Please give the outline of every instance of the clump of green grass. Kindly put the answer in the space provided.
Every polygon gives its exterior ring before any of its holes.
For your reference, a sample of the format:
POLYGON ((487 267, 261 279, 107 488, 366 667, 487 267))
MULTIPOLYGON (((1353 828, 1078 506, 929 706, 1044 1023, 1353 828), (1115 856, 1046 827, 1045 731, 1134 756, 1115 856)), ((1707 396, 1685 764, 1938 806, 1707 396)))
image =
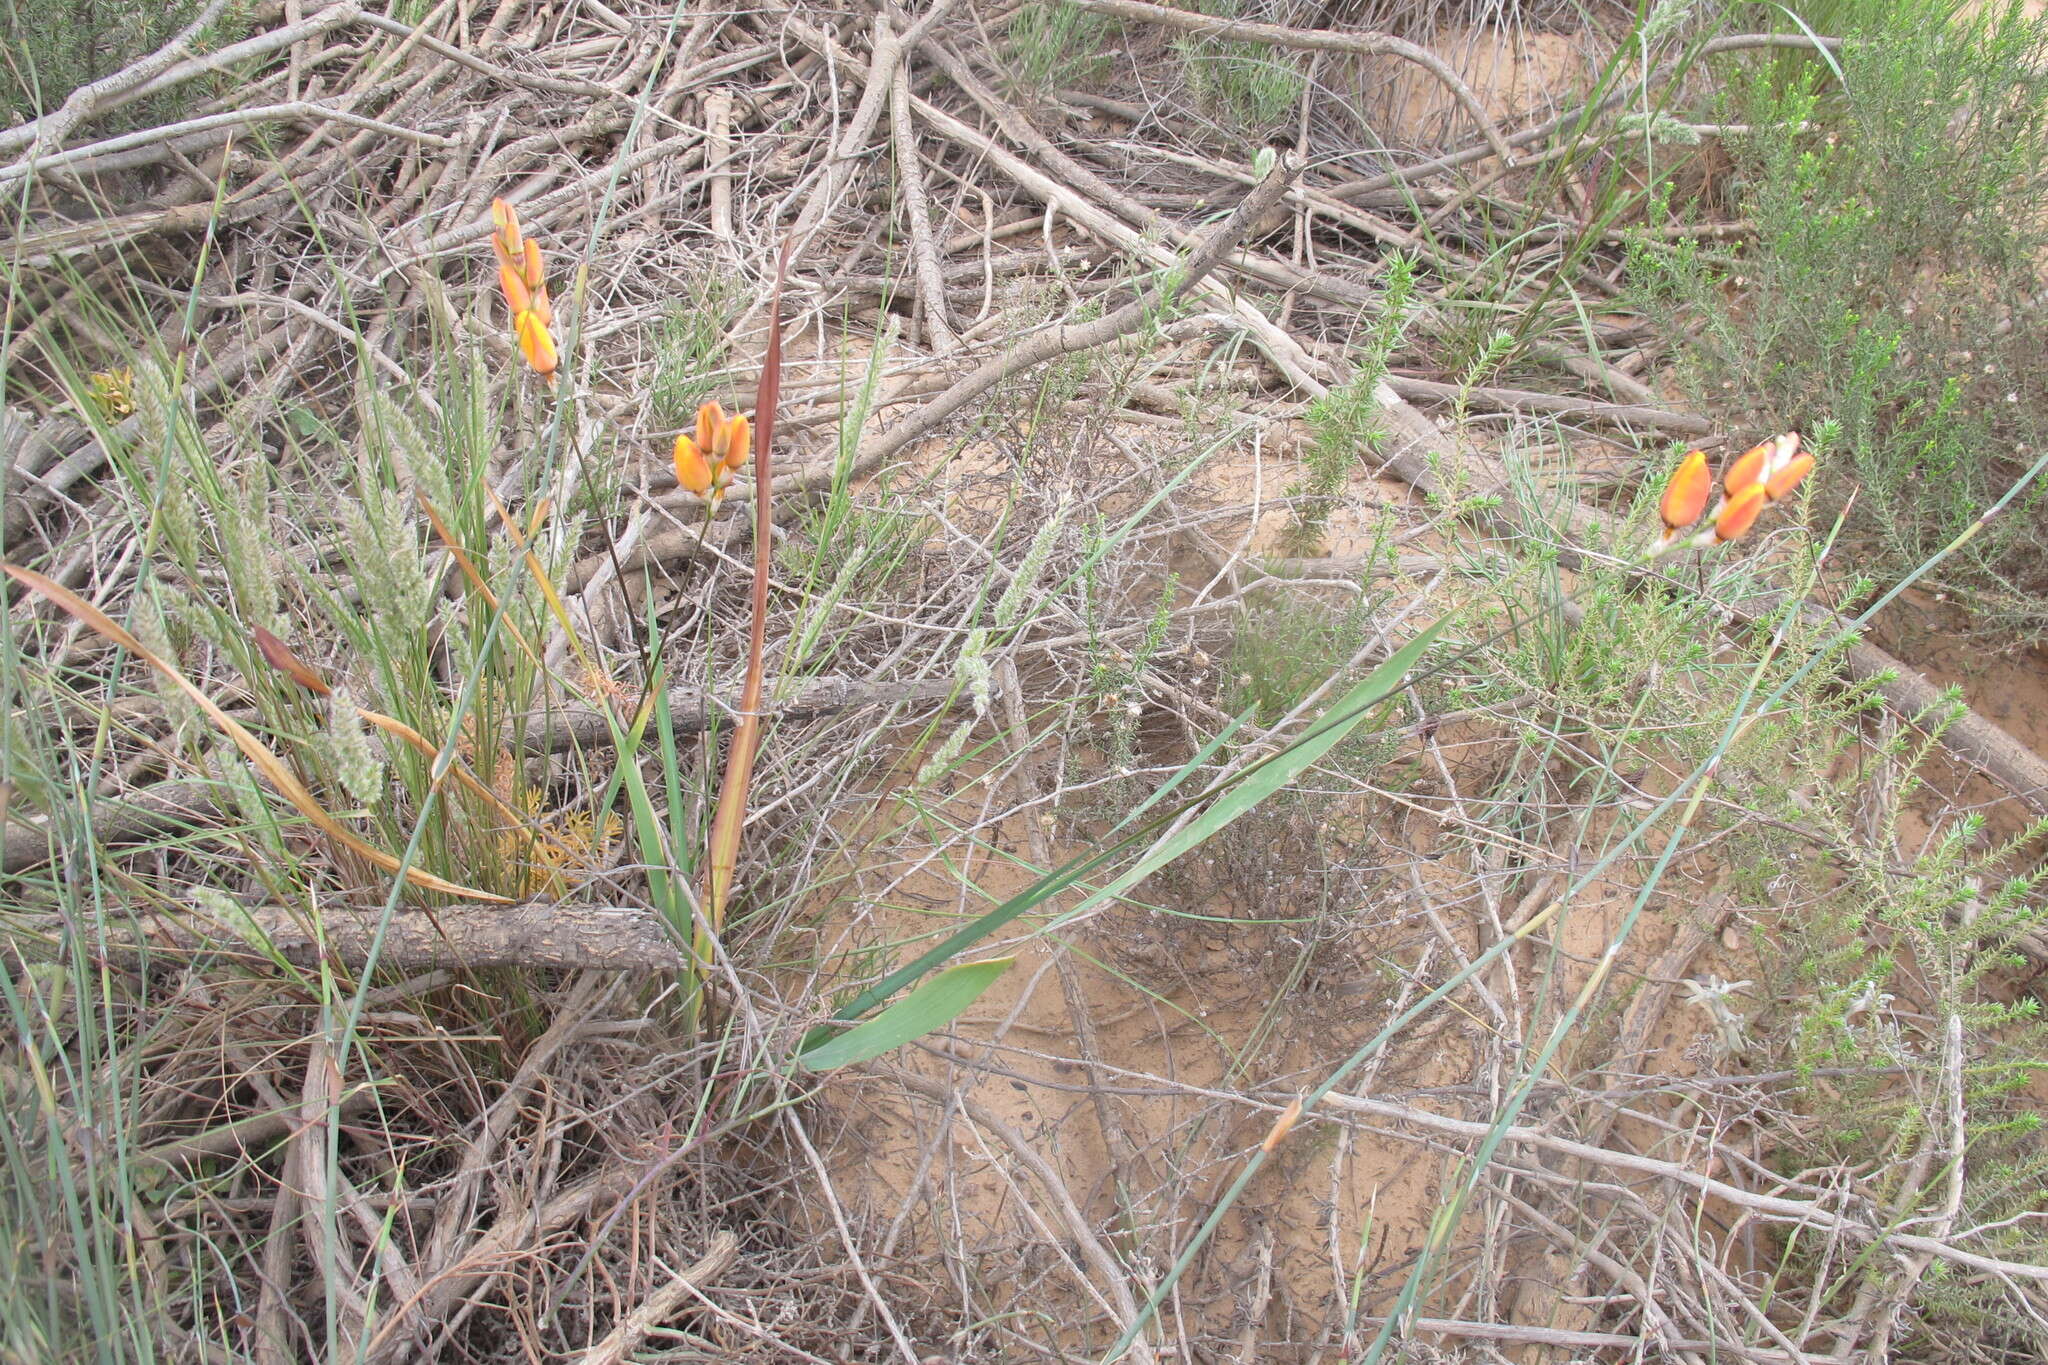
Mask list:
POLYGON ((1249 710, 1256 724, 1274 725, 1315 689, 1343 668, 1364 644, 1370 631, 1375 599, 1362 592, 1336 608, 1316 598, 1286 591, 1254 597, 1239 621, 1228 660, 1223 703, 1233 714, 1249 710))
POLYGON ((720 372, 728 358, 730 320, 740 301, 738 284, 732 276, 712 270, 686 278, 682 296, 667 304, 653 339, 655 364, 648 386, 650 420, 657 430, 678 430, 690 425, 700 404, 716 395, 720 372))
MULTIPOLYGON (((1217 38, 1187 36, 1174 41, 1187 85, 1199 108, 1231 130, 1252 136, 1280 129, 1295 112, 1305 87, 1305 78, 1290 55, 1260 44, 1217 38)), ((1238 17, 1239 7, 1235 0, 1207 0, 1198 8, 1219 17, 1238 17)))
POLYGON ((1112 24, 1105 16, 1085 11, 1063 0, 1032 0, 1016 12, 1005 33, 1012 60, 1012 70, 1019 81, 1032 89, 1047 90, 1082 83, 1099 76, 1109 65, 1104 45, 1112 24))
MULTIPOLYGON (((1838 418, 1857 480, 1835 484, 1838 497, 1856 496, 1855 533, 1893 574, 1921 561, 1955 535, 2048 442, 2048 394, 2037 381, 2048 352, 2032 315, 2040 285, 2036 263, 2048 240, 2042 185, 2048 169, 2048 25, 2013 8, 1966 18, 1947 0, 1896 0, 1857 6, 1836 67, 1813 59, 1738 69, 1725 112, 1753 132, 1730 141, 1742 215, 1756 225, 1753 242, 1737 253, 1698 244, 1636 243, 1629 262, 1635 298, 1675 340, 1681 373, 1695 397, 1764 425, 1811 424, 1820 414, 1838 418)), ((2033 637, 2048 630, 2048 557, 2033 529, 2046 495, 2038 489, 1949 564, 1947 586, 1977 609, 1981 623, 2033 637)))

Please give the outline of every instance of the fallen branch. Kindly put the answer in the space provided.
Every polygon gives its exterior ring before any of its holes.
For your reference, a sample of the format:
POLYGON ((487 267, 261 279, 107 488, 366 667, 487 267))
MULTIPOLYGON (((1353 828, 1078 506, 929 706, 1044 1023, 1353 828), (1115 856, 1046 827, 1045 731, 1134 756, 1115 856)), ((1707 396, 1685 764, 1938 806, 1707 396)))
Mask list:
POLYGON ((669 1319, 690 1299, 701 1296, 700 1285, 722 1273, 737 1257, 738 1243, 734 1233, 722 1229, 712 1236, 703 1255, 691 1265, 674 1273, 672 1280, 624 1318, 612 1331, 583 1357, 579 1365, 623 1365, 629 1354, 638 1349, 653 1329, 669 1319))
POLYGON ((1456 402, 1491 410, 1537 412, 1661 431, 1683 436, 1700 437, 1714 434, 1719 428, 1707 418, 1657 407, 1615 403, 1516 389, 1463 386, 1389 375, 1387 385, 1404 399, 1456 402))
MULTIPOLYGON (((204 828, 215 816, 214 784, 191 779, 170 779, 127 795, 95 801, 90 822, 92 838, 105 845, 131 842, 170 830, 204 828)), ((783 684, 791 689, 785 700, 770 703, 763 714, 770 719, 801 720, 865 707, 945 701, 958 690, 950 680, 897 683, 833 678, 819 678, 783 684)), ((511 727, 513 741, 532 754, 610 747, 612 733, 602 714, 584 706, 530 713, 511 727)), ((45 817, 10 820, 0 838, 0 873, 16 872, 50 858, 51 822, 45 817)), ((733 699, 709 700, 698 686, 679 686, 670 690, 668 701, 678 735, 698 734, 712 727, 714 718, 732 714, 733 699)))
POLYGON ((67 949, 64 925, 49 917, 7 926, 9 952, 26 961, 64 961, 71 950, 130 969, 173 955, 234 956, 252 966, 266 965, 272 955, 303 969, 325 962, 360 972, 376 947, 378 963, 403 970, 474 969, 511 966, 566 970, 661 972, 683 970, 688 960, 668 925, 655 912, 638 906, 535 901, 506 906, 455 906, 399 911, 387 919, 380 910, 324 910, 316 927, 296 908, 260 906, 236 924, 168 914, 105 924, 93 942, 67 949))
POLYGON ((1442 82, 1475 123, 1497 157, 1505 164, 1513 164, 1513 157, 1503 137, 1472 90, 1448 64, 1427 49, 1390 35, 1302 29, 1173 9, 1136 0, 1070 0, 1076 8, 1205 36, 1267 43, 1288 48, 1372 56, 1394 56, 1424 68, 1442 82))
MULTIPOLYGON (((300 1120, 299 1112, 287 1110, 256 1114, 204 1132, 141 1149, 134 1154, 138 1160, 176 1170, 207 1160, 242 1158, 298 1131, 300 1120)), ((371 1106, 376 1097, 373 1087, 362 1085, 341 1096, 334 1107, 336 1113, 344 1118, 371 1106)))
MULTIPOLYGON (((1655 1359, 1665 1351, 1717 1352, 1759 1362, 1787 1362, 1791 1365, 1848 1365, 1849 1357, 1802 1352, 1795 1356, 1784 1352, 1703 1339, 1650 1337, 1509 1323, 1490 1323, 1438 1318, 1418 1317, 1403 1320, 1408 1331, 1471 1339, 1563 1347, 1620 1349, 1639 1359, 1655 1359)), ((1360 1315, 1360 1324, 1381 1325, 1388 1320, 1383 1316, 1360 1315)))
MULTIPOLYGON (((1254 222, 1277 204, 1295 173, 1293 158, 1285 158, 1180 266, 1142 290, 1138 297, 1095 321, 1056 326, 1028 338, 963 377, 904 422, 863 447, 855 467, 870 470, 937 429, 962 408, 1004 380, 1056 358, 1099 347, 1138 330, 1147 320, 1168 314, 1173 304, 1203 280, 1238 244, 1254 222)), ((967 134, 980 143, 986 141, 953 120, 945 119, 941 132, 967 134)), ((921 112, 934 121, 944 117, 926 107, 921 112)))

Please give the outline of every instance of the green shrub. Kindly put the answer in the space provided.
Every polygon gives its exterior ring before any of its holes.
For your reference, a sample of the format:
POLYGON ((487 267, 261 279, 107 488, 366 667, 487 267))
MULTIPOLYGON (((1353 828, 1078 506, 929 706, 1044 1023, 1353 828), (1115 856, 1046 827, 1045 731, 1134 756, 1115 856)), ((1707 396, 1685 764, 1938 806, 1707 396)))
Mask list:
POLYGON ((1416 312, 1416 264, 1411 258, 1396 254, 1388 260, 1380 290, 1381 298, 1347 380, 1310 405, 1306 419, 1313 436, 1304 458, 1304 477, 1288 491, 1301 498, 1290 538, 1305 551, 1318 546, 1361 455, 1384 437, 1375 389, 1385 379, 1392 356, 1401 346, 1416 312))
MULTIPOLYGON (((1754 241, 1733 258, 1698 245, 1638 242, 1630 254, 1635 297, 1677 340, 1679 369, 1693 396, 1760 430, 1838 417, 1845 437, 1838 456, 1858 477, 1832 484, 1843 498, 1855 493, 1855 535, 1881 573, 1913 565, 1963 528, 2048 438, 2048 392, 2037 382, 2044 357, 2040 330, 2027 316, 2040 287, 2035 263, 2048 240, 2039 187, 2048 162, 2048 110, 2041 76, 2048 26, 2013 9, 1963 20, 1945 3, 1898 0, 1886 7, 1853 6, 1854 31, 1833 66, 1760 61, 1736 72, 1725 115, 1753 132, 1729 142, 1742 216, 1755 225, 1754 241)), ((2037 491, 1951 563, 1949 587, 1976 607, 1983 624, 2037 636, 2048 628, 2048 559, 2033 528, 2043 496, 2037 491)))
MULTIPOLYGON (((162 6, 128 3, 124 0, 0 0, 0 125, 27 120, 60 106, 75 89, 112 73, 162 45, 190 21, 199 8, 198 0, 175 0, 162 6)), ((145 126, 168 115, 178 99, 175 93, 134 103, 114 116, 121 127, 145 126)), ((217 31, 231 26, 225 16, 217 31)))

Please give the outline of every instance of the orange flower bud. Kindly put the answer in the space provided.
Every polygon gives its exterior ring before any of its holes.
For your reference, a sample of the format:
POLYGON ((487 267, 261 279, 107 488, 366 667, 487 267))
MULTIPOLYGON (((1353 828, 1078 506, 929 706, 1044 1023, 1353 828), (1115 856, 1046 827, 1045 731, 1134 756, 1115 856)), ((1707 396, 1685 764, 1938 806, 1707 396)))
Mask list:
POLYGON ((1746 489, 1762 481, 1764 467, 1772 442, 1766 441, 1749 448, 1728 465, 1724 477, 1724 496, 1732 500, 1746 489))
POLYGON ((1801 437, 1795 432, 1779 434, 1750 448, 1729 465, 1724 480, 1725 496, 1731 501, 1751 485, 1770 483, 1789 463, 1798 449, 1801 437))
POLYGON ((679 484, 700 497, 707 496, 712 488, 712 473, 698 444, 687 434, 680 434, 676 439, 673 455, 673 460, 679 484))
POLYGON ((1775 502, 1785 497, 1802 481, 1815 465, 1815 459, 1811 454, 1802 452, 1794 457, 1768 481, 1764 489, 1768 501, 1775 502))
POLYGON ((724 435, 723 463, 726 469, 736 472, 744 466, 748 457, 750 444, 750 427, 748 419, 743 415, 736 415, 727 422, 724 435))
POLYGON ((494 197, 491 206, 492 218, 496 232, 511 253, 517 253, 521 248, 521 234, 516 209, 502 197, 494 197))
POLYGON ((491 209, 494 228, 492 247, 501 268, 523 274, 524 241, 519 225, 516 212, 508 202, 500 198, 493 200, 491 209))
POLYGON ((1659 513, 1669 533, 1674 534, 1697 521, 1704 510, 1712 492, 1713 481, 1705 453, 1695 450, 1690 452, 1669 478, 1660 502, 1659 513))
POLYGON ((1702 541, 1714 544, 1726 543, 1738 539, 1753 526, 1767 502, 1765 491, 1761 486, 1752 484, 1724 505, 1719 511, 1712 530, 1701 537, 1702 541))
POLYGON ((554 341, 546 325, 533 310, 520 312, 515 319, 515 329, 520 350, 533 370, 551 382, 560 360, 554 341))
POLYGON ((697 444, 702 451, 716 455, 720 436, 724 429, 726 419, 721 405, 714 401, 702 404, 697 412, 695 437, 697 444))
POLYGON ((533 310, 533 301, 530 291, 519 274, 508 266, 500 265, 499 282, 510 311, 516 317, 520 314, 533 310))
POLYGON ((537 243, 531 239, 526 239, 523 244, 522 268, 525 281, 531 290, 540 291, 543 287, 544 276, 541 251, 537 243))

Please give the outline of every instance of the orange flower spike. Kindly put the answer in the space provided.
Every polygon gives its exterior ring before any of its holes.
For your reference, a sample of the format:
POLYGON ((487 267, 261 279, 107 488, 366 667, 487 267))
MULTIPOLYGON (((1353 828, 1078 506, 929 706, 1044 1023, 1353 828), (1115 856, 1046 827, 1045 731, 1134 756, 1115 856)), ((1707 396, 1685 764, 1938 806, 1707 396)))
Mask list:
POLYGON ((726 425, 723 464, 728 471, 737 472, 745 466, 750 450, 750 423, 744 415, 735 415, 726 425))
POLYGON ((1674 535, 1697 521, 1703 512, 1712 493, 1713 480, 1704 452, 1696 450, 1690 452, 1670 477, 1660 501, 1659 513, 1667 529, 1667 535, 1674 535))
POLYGON ((708 496, 712 488, 713 479, 711 470, 698 444, 687 434, 680 434, 676 439, 673 455, 674 464, 679 484, 700 497, 708 496))
POLYGON ((1802 452, 1794 457, 1765 484, 1766 499, 1774 503, 1782 499, 1795 489, 1814 467, 1815 459, 1811 454, 1802 452))
POLYGON ((1701 539, 1713 545, 1731 542, 1741 537, 1753 526, 1768 500, 1764 488, 1752 484, 1725 505, 1720 511, 1710 532, 1703 533, 1701 539))

